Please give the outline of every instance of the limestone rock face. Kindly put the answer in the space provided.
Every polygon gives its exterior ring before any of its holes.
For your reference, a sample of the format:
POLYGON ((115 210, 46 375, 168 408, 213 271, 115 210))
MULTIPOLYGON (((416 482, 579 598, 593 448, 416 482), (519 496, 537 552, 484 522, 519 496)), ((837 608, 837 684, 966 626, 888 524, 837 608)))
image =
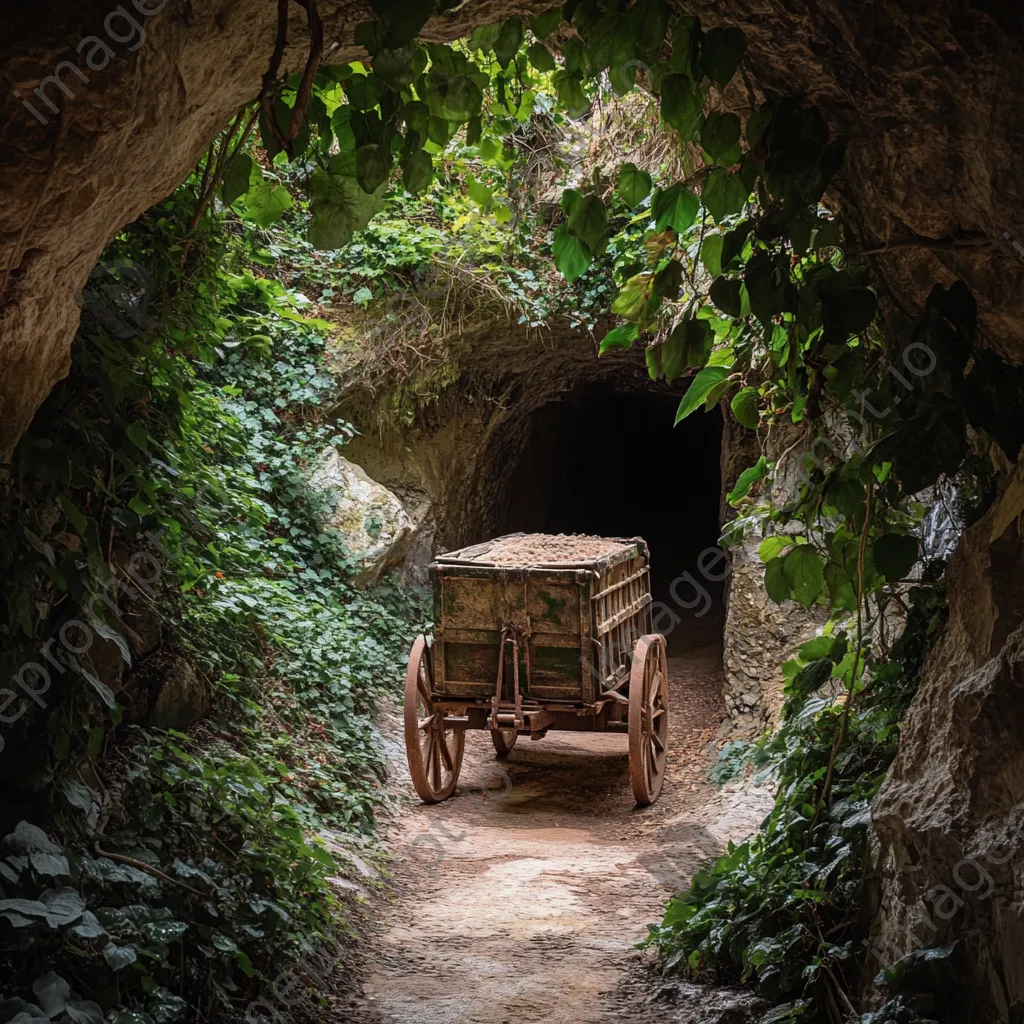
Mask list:
MULTIPOLYGON (((907 717, 900 751, 873 806, 873 831, 877 854, 877 905, 873 935, 878 958, 892 959, 919 946, 941 946, 958 939, 957 967, 965 1000, 964 1021, 1017 1021, 1024 1008, 1024 783, 1024 466, 1017 466, 992 509, 966 532, 948 568, 949 620, 947 630, 927 660, 918 693, 907 717)), ((873 960, 867 974, 879 970, 873 960)))
POLYGON ((814 635, 824 618, 819 610, 805 610, 796 601, 786 601, 780 606, 771 601, 764 589, 764 564, 756 553, 760 538, 755 538, 730 549, 732 571, 730 577, 726 620, 723 635, 723 660, 726 680, 725 703, 740 735, 749 736, 759 735, 767 723, 776 723, 784 701, 781 665, 792 657, 797 647, 814 635))
POLYGON ((333 506, 327 523, 341 532, 348 551, 358 564, 360 573, 364 578, 374 578, 404 558, 412 543, 416 528, 397 496, 381 484, 371 479, 361 467, 341 457, 333 447, 323 453, 322 460, 311 475, 311 486, 316 490, 330 493, 333 506))
POLYGON ((148 718, 148 724, 157 728, 184 731, 208 714, 208 695, 191 664, 176 654, 160 660, 159 665, 154 669, 150 693, 151 705, 148 718))

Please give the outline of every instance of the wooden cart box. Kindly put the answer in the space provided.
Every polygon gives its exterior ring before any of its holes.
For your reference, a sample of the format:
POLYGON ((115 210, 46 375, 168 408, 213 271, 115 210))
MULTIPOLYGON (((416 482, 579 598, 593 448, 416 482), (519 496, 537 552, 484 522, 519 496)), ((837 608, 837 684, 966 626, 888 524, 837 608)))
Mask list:
POLYGON ((640 538, 608 538, 518 533, 442 555, 430 565, 435 621, 433 645, 420 636, 411 652, 405 692, 405 737, 412 781, 422 799, 433 803, 453 794, 461 765, 466 730, 488 730, 499 757, 507 757, 521 734, 539 740, 550 730, 621 732, 629 735, 631 785, 638 804, 651 804, 662 788, 667 737, 668 688, 664 638, 651 632, 651 602, 647 544, 640 538))
MULTIPOLYGON (((640 538, 607 540, 617 548, 603 557, 547 566, 511 566, 490 553, 523 534, 516 534, 440 556, 429 568, 435 602, 434 682, 437 693, 453 697, 489 698, 494 694, 503 629, 511 627, 522 640, 519 649, 519 673, 524 697, 591 705, 599 695, 627 674, 638 637, 650 632, 650 594, 647 544, 640 538)), ((503 675, 509 700, 513 678, 507 650, 503 675)))

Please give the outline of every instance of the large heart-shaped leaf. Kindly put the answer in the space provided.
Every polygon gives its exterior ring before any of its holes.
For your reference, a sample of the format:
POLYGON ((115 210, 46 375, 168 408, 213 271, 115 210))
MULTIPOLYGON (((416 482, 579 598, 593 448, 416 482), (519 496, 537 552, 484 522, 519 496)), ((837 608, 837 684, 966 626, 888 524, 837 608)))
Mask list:
POLYGON ((717 366, 707 366, 696 375, 682 399, 676 413, 674 424, 678 423, 702 406, 713 388, 728 377, 728 368, 717 366))
POLYGON ((580 277, 592 261, 593 257, 585 242, 571 233, 565 223, 559 225, 555 232, 552 247, 555 264, 557 268, 570 284, 580 277))
POLYGON ((640 204, 650 193, 652 185, 652 179, 649 173, 639 169, 631 162, 626 162, 620 167, 616 189, 617 193, 629 206, 634 207, 640 204))
POLYGON ((310 181, 310 221, 307 236, 311 244, 318 249, 336 249, 348 244, 354 231, 362 230, 383 205, 384 185, 373 193, 366 193, 353 177, 316 170, 310 181))
POLYGON ((708 31, 703 38, 700 62, 704 71, 715 84, 724 89, 735 73, 746 50, 746 40, 743 31, 738 28, 718 28, 708 31))

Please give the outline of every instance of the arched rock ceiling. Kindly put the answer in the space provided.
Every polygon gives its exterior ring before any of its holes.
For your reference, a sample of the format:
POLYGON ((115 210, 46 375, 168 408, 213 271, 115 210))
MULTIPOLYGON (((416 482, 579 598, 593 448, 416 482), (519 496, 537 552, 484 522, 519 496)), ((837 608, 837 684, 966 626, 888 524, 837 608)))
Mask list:
MULTIPOLYGON (((824 106, 834 126, 852 138, 846 168, 835 189, 858 247, 889 250, 874 256, 894 303, 915 309, 935 280, 963 276, 979 297, 989 344, 1012 356, 1024 355, 1024 259, 1001 234, 1007 230, 1024 245, 1024 176, 1016 158, 1024 137, 1024 14, 1017 0, 884 0, 699 0, 686 8, 711 24, 739 24, 749 35, 751 80, 757 90, 804 95, 824 106)), ((58 0, 44 5, 6 5, 0 51, 0 134, 0 459, 6 456, 52 384, 65 373, 78 314, 75 297, 109 237, 178 185, 210 139, 238 107, 256 95, 272 48, 276 5, 270 0, 174 0, 145 22, 146 40, 131 54, 125 48, 86 85, 64 70, 75 98, 61 101, 62 112, 43 127, 12 92, 28 95, 63 60, 85 61, 76 51, 84 37, 101 34, 114 0, 58 0)), ((452 39, 479 25, 550 4, 466 0, 459 7, 430 21, 425 36, 452 39)), ((368 16, 367 5, 343 0, 320 0, 329 53, 337 61, 359 56, 351 42, 354 26, 368 16)), ((304 14, 295 4, 286 65, 303 63, 304 14)), ((141 7, 158 8, 161 0, 137 0, 141 7)))

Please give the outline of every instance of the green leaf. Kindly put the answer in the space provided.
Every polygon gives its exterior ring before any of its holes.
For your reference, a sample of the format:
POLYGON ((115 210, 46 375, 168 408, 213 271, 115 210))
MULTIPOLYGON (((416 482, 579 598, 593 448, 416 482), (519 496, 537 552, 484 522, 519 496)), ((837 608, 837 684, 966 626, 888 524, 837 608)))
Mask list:
POLYGON ((717 223, 721 224, 726 217, 741 212, 750 194, 737 174, 731 174, 722 168, 716 167, 710 173, 701 193, 701 201, 717 223))
POLYGON ((582 275, 594 258, 585 243, 579 238, 569 232, 567 225, 563 223, 557 227, 554 236, 552 247, 555 265, 570 284, 582 275))
POLYGON ((582 193, 578 190, 574 188, 566 188, 563 191, 560 201, 560 205, 563 212, 567 218, 572 216, 579 206, 582 201, 582 193))
POLYGON ((699 18, 692 16, 682 16, 673 25, 670 64, 672 70, 694 80, 698 79, 698 55, 701 33, 699 18))
POLYGON ((404 157, 400 164, 403 177, 403 183, 408 193, 415 194, 425 191, 429 186, 433 178, 433 164, 430 155, 421 149, 404 157))
POLYGON ((386 146, 373 144, 359 147, 356 153, 356 178, 363 191, 368 194, 373 194, 387 182, 390 170, 390 155, 386 146))
POLYGON ((889 582, 905 579, 918 559, 918 540, 915 536, 890 533, 878 538, 872 550, 874 565, 878 572, 889 582))
POLYGON ((483 95, 481 89, 473 79, 468 76, 459 76, 448 81, 440 112, 443 118, 451 122, 461 124, 480 114, 483 95))
POLYGON ((543 39, 550 35, 561 23, 563 19, 563 10, 561 6, 556 6, 538 15, 530 16, 529 21, 532 32, 539 39, 543 39))
POLYGON ((383 25, 387 32, 400 46, 414 40, 434 12, 435 0, 371 0, 371 6, 375 15, 383 25))
POLYGON ((705 98, 703 90, 688 77, 682 74, 670 74, 663 79, 661 85, 661 112, 665 121, 681 135, 684 141, 690 141, 703 109, 705 98))
POLYGON ((415 77, 413 63, 419 47, 414 41, 405 45, 393 48, 382 48, 373 56, 372 69, 375 77, 391 90, 397 92, 408 89, 415 77))
MULTIPOLYGON (((351 125, 351 119, 352 109, 346 105, 342 105, 337 108, 331 118, 332 132, 337 140, 340 151, 345 152, 354 151, 357 146, 356 138, 351 125)), ((411 103, 406 105, 403 112, 415 106, 411 103)), ((409 115, 406 113, 406 124, 410 125, 409 115)), ((422 107, 424 104, 415 104, 422 107)))
POLYGON ((814 603, 824 587, 824 565, 821 557, 813 547, 805 544, 796 546, 782 559, 785 576, 794 597, 803 607, 808 608, 814 603))
POLYGON ((678 234, 684 234, 694 224, 700 203, 696 195, 683 187, 681 183, 676 183, 666 189, 655 190, 651 208, 656 224, 656 230, 661 231, 671 226, 678 234))
POLYGON ((486 210, 492 201, 494 193, 492 189, 484 185, 480 182, 471 174, 467 174, 466 179, 467 195, 469 199, 482 209, 486 210))
POLYGON ((709 411, 714 406, 736 385, 736 381, 730 378, 726 378, 716 384, 708 394, 705 400, 705 411, 709 411))
POLYGON ((568 230, 583 240, 592 254, 602 251, 607 230, 607 217, 604 204, 597 195, 587 195, 577 204, 568 220, 568 230))
POLYGON ((225 206, 231 206, 234 202, 248 191, 250 186, 250 178, 254 165, 251 157, 248 153, 240 152, 234 156, 227 168, 222 180, 221 191, 221 200, 225 206))
POLYGON ((752 387, 743 387, 733 398, 731 404, 732 411, 738 422, 749 429, 756 429, 759 423, 759 408, 760 396, 758 390, 752 387))
POLYGON ((723 236, 719 234, 713 234, 705 237, 701 247, 700 258, 702 263, 709 274, 713 277, 718 277, 722 274, 721 258, 723 246, 723 236))
POLYGON ((128 504, 130 509, 140 517, 144 517, 150 515, 153 511, 152 507, 143 500, 141 493, 138 493, 130 499, 128 504))
POLYGON ((553 80, 558 101, 570 117, 581 117, 588 111, 590 104, 583 87, 583 79, 581 73, 569 74, 560 68, 555 74, 553 80))
POLYGON ((714 161, 726 166, 730 166, 738 162, 741 155, 739 143, 741 131, 741 124, 737 114, 712 112, 707 117, 701 132, 701 146, 714 161))
POLYGON ((717 28, 709 31, 703 36, 700 62, 705 74, 722 89, 726 87, 738 68, 746 49, 746 40, 743 31, 738 28, 717 28))
POLYGON ((652 313, 660 304, 661 298, 653 292, 654 274, 649 271, 644 271, 628 279, 622 286, 611 307, 612 312, 638 323, 646 323, 652 313))
POLYGON ((629 323, 617 327, 609 331, 600 342, 599 355, 603 355, 613 349, 629 349, 638 337, 639 331, 638 325, 634 323, 629 323))
POLYGON ((524 26, 519 17, 512 17, 503 23, 493 46, 494 53, 502 70, 507 69, 523 41, 524 37, 524 26))
POLYGON ((678 300, 683 276, 683 267, 679 261, 673 259, 657 272, 654 279, 654 292, 671 301, 678 300))
POLYGON ((662 347, 661 361, 666 379, 669 383, 683 375, 687 368, 703 368, 709 357, 714 343, 714 333, 709 323, 705 320, 688 317, 678 322, 662 347))
POLYGON ((631 162, 626 162, 620 167, 616 189, 617 193, 629 207, 636 207, 649 195, 652 187, 652 179, 649 173, 639 169, 631 162))
POLYGON ((68 520, 71 525, 79 536, 84 538, 88 528, 88 522, 86 518, 77 507, 67 498, 63 495, 57 496, 57 504, 68 520))
POLYGON ((336 249, 348 244, 354 231, 362 230, 382 207, 384 187, 374 194, 367 194, 353 177, 316 169, 310 180, 311 199, 309 208, 311 217, 307 232, 308 241, 317 249, 336 249))
POLYGON ((708 366, 703 369, 694 377, 680 403, 674 421, 676 425, 703 405, 708 395, 716 385, 723 381, 728 375, 728 370, 723 367, 708 366))
POLYGON ((260 181, 246 193, 242 200, 244 204, 243 216, 265 230, 276 222, 292 205, 293 199, 287 188, 276 182, 264 179, 260 181))
POLYGON ((345 91, 350 105, 355 111, 368 112, 377 106, 380 100, 381 88, 382 83, 372 72, 367 74, 357 74, 352 76, 345 91))
POLYGON ((775 603, 780 604, 791 597, 791 589, 784 570, 784 560, 779 557, 774 557, 766 564, 765 579, 765 588, 770 599, 775 603))
POLYGON ((727 494, 726 498, 729 504, 734 505, 746 496, 754 485, 762 480, 768 475, 769 465, 765 456, 761 456, 756 464, 743 471, 738 478, 735 487, 727 494))
POLYGON ((541 42, 534 42, 527 50, 527 56, 531 64, 537 71, 544 72, 553 72, 556 67, 555 61, 548 49, 541 42))
POLYGON ((108 966, 114 971, 119 971, 129 966, 137 960, 137 954, 135 948, 130 946, 121 946, 112 942, 103 947, 103 956, 108 966))
POLYGON ((87 757, 94 758, 98 755, 101 749, 104 736, 104 730, 102 726, 96 726, 91 729, 86 751, 87 757))
POLYGON ((709 296, 712 302, 724 313, 732 317, 737 317, 741 315, 742 304, 740 291, 741 281, 719 277, 712 284, 709 290, 709 296))
POLYGON ((767 562, 780 555, 788 548, 799 541, 799 537, 784 534, 770 536, 764 539, 759 546, 758 553, 761 560, 767 562))

